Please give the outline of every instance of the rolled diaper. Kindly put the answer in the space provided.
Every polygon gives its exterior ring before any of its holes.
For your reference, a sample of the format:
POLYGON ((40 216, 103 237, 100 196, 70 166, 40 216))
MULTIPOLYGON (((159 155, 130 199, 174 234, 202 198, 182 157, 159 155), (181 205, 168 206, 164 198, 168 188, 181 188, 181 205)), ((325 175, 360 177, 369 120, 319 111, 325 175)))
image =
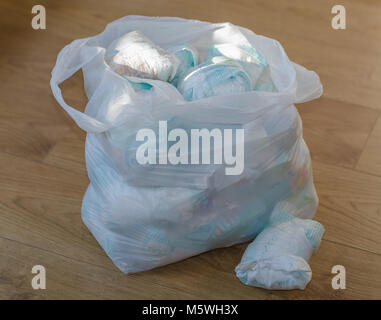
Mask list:
POLYGON ((252 83, 250 77, 242 67, 240 63, 225 57, 220 56, 218 57, 213 57, 206 62, 193 69, 182 79, 179 81, 178 88, 186 100, 191 101, 213 96, 230 94, 243 92, 252 90, 252 83))
POLYGON ((187 44, 179 44, 167 49, 175 55, 179 62, 176 74, 175 75, 171 82, 176 87, 180 79, 184 78, 191 68, 196 67, 199 63, 199 55, 196 49, 191 46, 187 44))
POLYGON ((265 69, 268 65, 266 60, 254 47, 250 46, 238 46, 231 44, 218 44, 220 45, 215 45, 209 48, 209 57, 223 56, 234 60, 240 63, 243 68, 249 75, 251 79, 253 85, 255 85, 258 80, 265 69))
POLYGON ((237 276, 244 284, 269 289, 281 290, 304 289, 311 279, 312 273, 310 266, 307 262, 313 253, 317 251, 324 232, 324 228, 319 222, 308 219, 301 219, 293 216, 285 211, 274 210, 270 218, 269 224, 256 238, 247 248, 240 263, 235 269, 237 276))
POLYGON ((156 45, 139 31, 132 31, 113 41, 108 47, 105 54, 105 60, 107 63, 114 71, 123 76, 131 76, 135 77, 160 80, 165 81, 169 81, 173 79, 176 73, 178 64, 178 60, 172 53, 165 50, 156 45))

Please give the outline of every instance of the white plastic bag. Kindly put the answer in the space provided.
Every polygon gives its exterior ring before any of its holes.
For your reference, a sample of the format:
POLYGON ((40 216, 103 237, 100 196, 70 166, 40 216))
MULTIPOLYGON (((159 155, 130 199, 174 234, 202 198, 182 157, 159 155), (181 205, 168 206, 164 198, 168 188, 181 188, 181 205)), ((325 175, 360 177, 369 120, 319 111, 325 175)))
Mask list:
MULTIPOLYGON (((127 16, 108 25, 104 32, 96 36, 73 41, 60 52, 52 72, 51 87, 55 98, 81 128, 87 132, 86 145, 86 162, 90 183, 83 200, 82 213, 83 221, 115 264, 125 273, 147 270, 186 258, 214 248, 224 247, 252 239, 264 228, 275 205, 281 201, 286 201, 297 207, 299 218, 313 218, 317 205, 317 198, 313 184, 309 152, 302 138, 302 127, 298 113, 293 104, 308 101, 320 97, 322 89, 318 76, 313 72, 291 62, 278 42, 229 23, 214 24, 177 18, 156 18, 137 16, 127 16), (156 44, 165 49, 184 42, 197 49, 201 62, 206 60, 211 45, 229 44, 255 47, 266 59, 268 64, 267 79, 270 75, 277 92, 254 91, 211 97, 190 102, 186 101, 174 86, 167 82, 145 79, 154 89, 143 94, 135 91, 130 81, 114 72, 105 62, 104 53, 111 42, 126 33, 138 29, 156 44), (188 130, 195 128, 245 128, 245 156, 244 169, 241 175, 225 175, 225 165, 141 165, 136 163, 135 154, 138 145, 135 139, 136 132, 143 127, 157 129, 158 120, 168 120, 168 128, 181 128, 188 130), (85 88, 89 101, 83 114, 65 103, 58 85, 82 68, 84 76, 85 88)), ((142 81, 137 78, 129 77, 131 81, 142 81)))

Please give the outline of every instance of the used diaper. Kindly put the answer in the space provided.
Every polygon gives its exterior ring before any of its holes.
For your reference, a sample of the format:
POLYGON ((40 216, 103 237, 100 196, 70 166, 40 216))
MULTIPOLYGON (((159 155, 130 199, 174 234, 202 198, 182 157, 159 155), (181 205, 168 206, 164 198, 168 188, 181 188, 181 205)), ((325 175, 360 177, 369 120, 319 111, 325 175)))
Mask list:
POLYGON ((243 68, 249 75, 253 84, 255 84, 264 70, 267 66, 267 63, 263 56, 254 48, 249 46, 245 47, 240 47, 235 45, 229 44, 221 44, 213 46, 209 49, 211 57, 219 56, 223 56, 234 60, 240 63, 243 68))
POLYGON ((179 62, 179 63, 175 77, 172 79, 171 83, 176 87, 179 81, 179 80, 183 78, 188 72, 192 68, 199 64, 199 56, 197 50, 191 46, 186 44, 180 44, 182 45, 177 45, 167 49, 175 55, 179 62))
POLYGON ((178 88, 186 100, 190 101, 213 96, 230 94, 243 92, 252 90, 253 84, 250 77, 239 62, 233 60, 222 56, 210 58, 207 62, 200 65, 185 76, 178 84, 178 88))
POLYGON ((169 81, 173 79, 177 71, 178 61, 176 57, 171 53, 163 49, 156 45, 139 31, 134 31, 128 33, 112 42, 107 49, 105 55, 105 59, 108 64, 114 71, 123 76, 129 76, 166 81, 169 81))
POLYGON ((253 90, 274 92, 275 88, 272 82, 269 67, 264 57, 254 48, 250 46, 238 46, 226 43, 210 46, 208 60, 199 66, 199 55, 197 49, 186 43, 171 46, 167 51, 156 45, 139 31, 134 31, 126 34, 112 42, 106 50, 105 60, 113 70, 127 79, 136 92, 143 92, 154 88, 147 81, 137 81, 137 78, 160 80, 168 82, 177 87, 186 100, 190 101, 212 96, 243 92, 253 90), (135 76, 135 80, 128 78, 135 76))
POLYGON ((268 289, 284 290, 297 289, 304 289, 311 279, 312 273, 310 266, 307 262, 313 253, 317 251, 324 232, 324 228, 319 222, 308 219, 303 219, 297 218, 287 212, 285 207, 280 203, 274 210, 272 214, 268 225, 247 248, 240 263, 235 269, 237 277, 245 284, 268 289))
POLYGON ((242 66, 251 78, 251 80, 255 85, 253 90, 258 91, 263 91, 272 92, 277 91, 273 83, 271 78, 271 74, 269 66, 266 60, 254 47, 244 46, 241 47, 230 44, 220 44, 213 46, 209 49, 209 53, 211 57, 216 56, 223 56, 239 61, 242 66))

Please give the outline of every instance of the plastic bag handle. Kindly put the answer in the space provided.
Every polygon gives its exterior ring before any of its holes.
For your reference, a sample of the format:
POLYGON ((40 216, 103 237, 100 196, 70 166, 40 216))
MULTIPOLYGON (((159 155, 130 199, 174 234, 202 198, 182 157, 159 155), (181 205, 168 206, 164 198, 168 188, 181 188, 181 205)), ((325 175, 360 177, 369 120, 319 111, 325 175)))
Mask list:
POLYGON ((81 50, 86 44, 89 38, 74 40, 73 42, 63 48, 58 55, 56 63, 52 71, 52 76, 50 82, 52 92, 55 98, 60 105, 76 123, 80 128, 88 132, 95 133, 99 133, 107 130, 111 126, 70 106, 64 101, 59 84, 71 77, 76 72, 95 57, 101 51, 99 47, 87 47, 86 56, 81 54, 81 50))
POLYGON ((319 98, 323 92, 323 88, 318 75, 314 72, 305 68, 304 67, 293 62, 291 62, 295 70, 296 89, 295 92, 295 103, 301 103, 310 101, 319 98))

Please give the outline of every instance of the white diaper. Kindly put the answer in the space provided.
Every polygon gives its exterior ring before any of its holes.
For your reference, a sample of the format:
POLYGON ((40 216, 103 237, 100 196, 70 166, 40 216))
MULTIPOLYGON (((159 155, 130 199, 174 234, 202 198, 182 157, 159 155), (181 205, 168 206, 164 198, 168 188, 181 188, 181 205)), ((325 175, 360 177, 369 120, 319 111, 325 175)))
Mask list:
POLYGON ((252 90, 253 85, 249 76, 240 63, 231 59, 221 56, 214 57, 202 64, 191 70, 184 78, 179 81, 178 88, 186 100, 191 101, 213 96, 233 94, 252 90))
POLYGON ((188 44, 179 44, 168 48, 168 51, 172 52, 176 57, 178 59, 179 63, 175 77, 170 82, 176 87, 180 79, 184 78, 191 68, 196 67, 199 63, 199 55, 196 49, 188 44))
POLYGON ((134 31, 126 34, 112 42, 107 49, 105 55, 105 59, 108 64, 114 71, 123 76, 130 76, 149 79, 153 79, 165 81, 169 81, 173 79, 176 73, 178 64, 179 63, 176 57, 171 53, 163 49, 156 45, 139 31, 134 31))
POLYGON ((257 81, 267 66, 268 65, 265 59, 254 47, 248 46, 242 47, 230 44, 219 44, 209 48, 209 53, 210 57, 223 56, 234 60, 240 63, 244 69, 249 75, 254 86, 257 81))
POLYGON ((270 218, 269 224, 256 238, 247 248, 240 263, 235 269, 237 277, 245 284, 268 289, 284 290, 297 289, 304 289, 311 279, 312 275, 311 269, 307 261, 318 248, 325 229, 319 222, 308 219, 300 219, 293 216, 284 210, 279 210, 279 204, 274 210, 270 218))

